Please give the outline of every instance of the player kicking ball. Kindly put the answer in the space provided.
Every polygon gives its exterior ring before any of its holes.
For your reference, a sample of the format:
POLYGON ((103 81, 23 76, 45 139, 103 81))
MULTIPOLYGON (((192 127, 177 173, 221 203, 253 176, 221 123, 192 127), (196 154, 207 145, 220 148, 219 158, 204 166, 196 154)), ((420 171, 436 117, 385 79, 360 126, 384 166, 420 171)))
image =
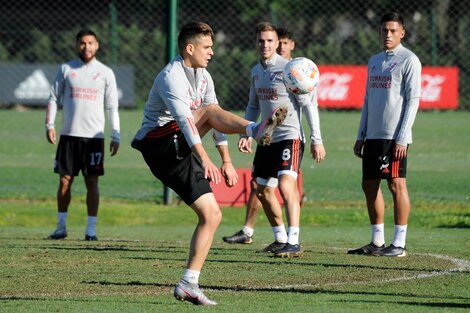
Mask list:
POLYGON ((213 31, 207 23, 194 22, 184 25, 178 37, 179 55, 172 60, 157 76, 145 104, 142 124, 132 143, 132 147, 139 150, 154 176, 177 193, 186 204, 191 207, 198 217, 198 223, 191 239, 187 263, 181 279, 174 289, 174 295, 176 299, 190 302, 197 305, 216 305, 217 303, 207 297, 199 287, 199 276, 213 241, 214 235, 221 221, 222 214, 211 188, 210 180, 217 184, 221 182, 221 175, 230 186, 236 184, 237 179, 236 172, 231 162, 224 134, 243 134, 254 138, 261 144, 267 145, 271 143, 272 132, 283 123, 288 112, 285 107, 274 110, 265 122, 258 124, 249 121, 222 109, 217 103, 213 80, 206 68, 213 55, 213 31), (215 129, 213 136, 219 149, 223 164, 221 170, 211 161, 202 144, 201 138, 212 129, 215 129))

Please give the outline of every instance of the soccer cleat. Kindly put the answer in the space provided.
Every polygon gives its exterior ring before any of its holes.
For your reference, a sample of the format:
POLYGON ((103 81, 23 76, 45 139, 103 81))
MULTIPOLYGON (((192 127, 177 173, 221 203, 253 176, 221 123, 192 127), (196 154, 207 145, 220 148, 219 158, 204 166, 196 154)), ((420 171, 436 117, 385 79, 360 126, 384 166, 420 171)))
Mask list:
POLYGON ((385 245, 383 245, 379 247, 374 244, 372 242, 362 247, 355 249, 348 250, 347 254, 353 254, 366 255, 370 255, 375 252, 383 250, 385 247, 385 245))
POLYGON ((371 254, 375 256, 395 257, 404 257, 407 255, 406 250, 406 248, 398 247, 397 247, 392 244, 391 245, 383 249, 372 252, 371 254))
POLYGON ((223 237, 223 241, 228 243, 235 244, 233 243, 246 244, 251 244, 253 241, 251 236, 249 236, 243 232, 243 230, 238 231, 238 232, 231 236, 227 236, 223 237))
POLYGON ((264 146, 270 145, 272 140, 272 134, 275 128, 283 123, 287 115, 288 111, 287 107, 280 107, 273 110, 271 116, 263 122, 255 126, 253 130, 253 137, 259 145, 264 146))
POLYGON ((287 243, 283 248, 275 252, 274 255, 275 257, 286 258, 302 257, 304 253, 299 243, 294 245, 287 243))
POLYGON ((174 294, 175 298, 181 301, 188 301, 196 305, 217 305, 217 303, 207 298, 197 284, 192 284, 182 279, 176 286, 174 290, 174 294))
POLYGON ((86 234, 85 237, 85 239, 83 240, 88 241, 96 241, 99 239, 95 236, 91 236, 86 234))
POLYGON ((283 248, 286 244, 287 243, 283 243, 275 241, 275 242, 272 243, 264 248, 257 251, 259 253, 275 253, 279 250, 283 248))
POLYGON ((52 234, 47 237, 47 239, 53 240, 57 240, 66 238, 67 236, 67 232, 65 227, 63 228, 57 228, 52 234))

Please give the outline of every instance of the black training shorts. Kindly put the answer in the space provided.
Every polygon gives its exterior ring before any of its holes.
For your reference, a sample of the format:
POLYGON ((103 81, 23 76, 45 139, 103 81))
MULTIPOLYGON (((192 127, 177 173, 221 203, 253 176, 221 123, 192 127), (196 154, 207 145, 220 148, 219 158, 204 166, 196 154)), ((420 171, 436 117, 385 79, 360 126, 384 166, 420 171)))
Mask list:
POLYGON ((199 160, 192 152, 177 124, 173 121, 161 127, 158 127, 148 133, 144 139, 132 141, 132 147, 140 151, 154 176, 167 186, 177 193, 186 204, 190 205, 204 194, 212 192, 208 179, 204 178, 204 171, 199 160))
POLYGON ((381 179, 404 178, 406 177, 407 161, 407 157, 400 160, 394 160, 392 155, 395 144, 395 140, 375 139, 370 140, 366 140, 364 144, 362 162, 363 180, 381 179))
POLYGON ((267 180, 270 177, 276 178, 280 175, 285 174, 292 171, 298 174, 300 169, 304 148, 303 142, 298 139, 293 140, 285 140, 271 144, 267 146, 262 146, 258 145, 256 151, 253 163, 254 168, 253 177, 259 177, 267 180))
POLYGON ((68 136, 61 135, 60 138, 56 154, 54 168, 54 172, 61 175, 78 176, 81 169, 83 176, 88 176, 93 175, 100 176, 104 175, 104 139, 100 138, 88 138, 68 136))

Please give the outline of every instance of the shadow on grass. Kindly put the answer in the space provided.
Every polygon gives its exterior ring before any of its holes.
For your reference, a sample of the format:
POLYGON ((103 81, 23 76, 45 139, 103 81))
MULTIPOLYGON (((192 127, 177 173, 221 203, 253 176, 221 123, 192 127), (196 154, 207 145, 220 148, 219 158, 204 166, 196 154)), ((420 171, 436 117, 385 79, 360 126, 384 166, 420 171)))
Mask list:
POLYGON ((180 247, 168 247, 168 246, 156 248, 144 248, 146 249, 140 248, 121 247, 105 246, 43 246, 37 248, 45 249, 60 250, 81 251, 85 250, 90 251, 95 251, 99 252, 110 251, 133 252, 141 252, 162 253, 168 253, 170 249, 172 253, 186 253, 188 249, 180 247))
MULTIPOLYGON (((314 262, 298 261, 275 258, 271 256, 268 257, 274 260, 255 260, 251 259, 241 260, 240 259, 236 260, 220 259, 216 260, 209 257, 204 263, 237 264, 244 264, 251 265, 255 264, 264 265, 279 265, 284 266, 288 262, 289 266, 299 266, 303 267, 307 266, 316 267, 354 269, 369 269, 382 271, 383 270, 389 270, 413 272, 429 273, 434 272, 439 272, 439 270, 432 269, 414 268, 406 267, 408 268, 403 268, 379 266, 356 264, 342 264, 326 263, 314 262)), ((153 257, 145 257, 137 256, 135 257, 125 257, 129 259, 142 260, 154 260, 177 261, 183 260, 179 258, 163 257, 159 256, 153 257)))
MULTIPOLYGON (((280 287, 243 287, 239 286, 233 287, 206 285, 201 285, 201 288, 208 290, 212 290, 234 292, 265 292, 288 293, 313 294, 347 295, 380 296, 400 297, 409 298, 438 299, 470 301, 470 298, 464 297, 441 297, 433 295, 417 295, 409 293, 403 293, 355 291, 349 291, 329 290, 321 288, 312 288, 280 287)), ((152 283, 135 281, 123 282, 97 281, 83 281, 82 283, 94 285, 111 286, 147 286, 169 288, 174 288, 176 284, 172 284, 152 283)), ((448 304, 456 307, 469 308, 470 304, 440 303, 435 302, 436 306, 444 304, 448 304)), ((418 305, 429 305, 429 303, 414 302, 406 301, 402 302, 390 301, 390 303, 398 303, 418 305)), ((380 301, 363 300, 353 300, 349 301, 345 300, 343 302, 378 302, 380 301)), ((337 302, 341 302, 340 300, 334 300, 337 302)), ((384 301, 379 302, 383 303, 384 301)))
MULTIPOLYGON (((212 248, 210 256, 206 259, 206 263, 237 264, 249 264, 272 265, 284 265, 287 261, 290 266, 305 266, 331 268, 358 269, 387 270, 397 270, 411 272, 429 273, 432 270, 423 268, 399 267, 401 268, 383 266, 367 265, 354 263, 350 264, 342 264, 313 262, 309 262, 304 259, 280 259, 268 254, 255 253, 252 251, 246 251, 248 259, 239 259, 235 260, 231 259, 227 259, 224 257, 230 257, 231 253, 226 253, 231 249, 221 248, 212 248), (254 260, 252 259, 253 253, 258 259, 254 260), (215 259, 221 256, 225 259, 215 259)), ((121 255, 120 257, 125 259, 144 260, 186 261, 186 256, 182 258, 176 258, 168 255, 168 252, 186 255, 188 251, 187 247, 175 246, 145 247, 139 247, 133 248, 126 246, 114 246, 104 245, 100 246, 88 245, 75 246, 63 245, 52 245, 48 246, 40 246, 37 248, 48 250, 83 251, 107 252, 112 251, 129 253, 138 252, 154 253, 158 255, 148 257, 144 256, 125 256, 121 255)), ((355 259, 360 259, 352 256, 355 259)))
MULTIPOLYGON (((84 302, 88 303, 90 302, 94 302, 98 303, 107 302, 107 301, 91 299, 89 298, 82 299, 64 298, 58 298, 54 297, 53 299, 46 297, 35 297, 27 296, 23 297, 19 296, 0 296, 0 301, 48 301, 46 302, 55 301, 64 301, 68 302, 72 301, 77 302, 84 302)), ((167 304, 163 302, 159 302, 151 301, 153 302, 141 301, 143 302, 135 301, 130 301, 126 298, 123 302, 127 303, 142 304, 153 304, 158 305, 167 304)), ((117 301, 114 298, 113 301, 117 301)))
POLYGON ((438 223, 437 228, 448 228, 453 229, 451 228, 460 229, 465 229, 470 228, 470 213, 462 213, 458 212, 460 213, 451 213, 445 214, 440 218, 441 220, 439 224, 438 223))
POLYGON ((440 228, 444 228, 453 229, 451 228, 463 229, 470 228, 470 224, 469 224, 464 221, 458 221, 460 222, 452 223, 445 223, 438 226, 436 227, 440 228))

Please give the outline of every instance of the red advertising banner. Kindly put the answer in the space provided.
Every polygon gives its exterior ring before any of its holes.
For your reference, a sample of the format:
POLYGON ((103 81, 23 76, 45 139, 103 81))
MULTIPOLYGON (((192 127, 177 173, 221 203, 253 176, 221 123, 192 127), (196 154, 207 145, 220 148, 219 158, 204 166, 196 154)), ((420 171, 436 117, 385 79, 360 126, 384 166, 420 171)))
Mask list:
MULTIPOLYGON (((320 71, 320 82, 318 90, 318 100, 320 108, 329 108, 358 109, 362 108, 367 77, 367 66, 328 65, 318 66, 320 71)), ((458 67, 423 67, 422 72, 422 94, 420 104, 420 109, 458 109, 458 67)))
POLYGON ((367 75, 367 66, 358 66, 327 65, 323 66, 318 66, 320 73, 320 82, 317 90, 319 107, 322 108, 362 108, 364 98, 367 75))
MULTIPOLYGON (((239 178, 238 183, 232 187, 228 187, 222 182, 218 184, 211 182, 211 187, 217 201, 220 206, 227 207, 227 206, 234 207, 245 207, 249 198, 250 190, 251 186, 252 170, 248 168, 237 168, 236 170, 239 178)), ((302 172, 300 171, 297 179, 297 183, 298 189, 300 194, 301 206, 303 205, 303 199, 305 195, 304 193, 303 184, 302 172)), ((278 200, 282 206, 284 202, 281 196, 278 187, 275 192, 278 200)))
POLYGON ((422 74, 422 92, 420 104, 420 109, 458 109, 458 104, 459 94, 458 67, 423 67, 422 74))

